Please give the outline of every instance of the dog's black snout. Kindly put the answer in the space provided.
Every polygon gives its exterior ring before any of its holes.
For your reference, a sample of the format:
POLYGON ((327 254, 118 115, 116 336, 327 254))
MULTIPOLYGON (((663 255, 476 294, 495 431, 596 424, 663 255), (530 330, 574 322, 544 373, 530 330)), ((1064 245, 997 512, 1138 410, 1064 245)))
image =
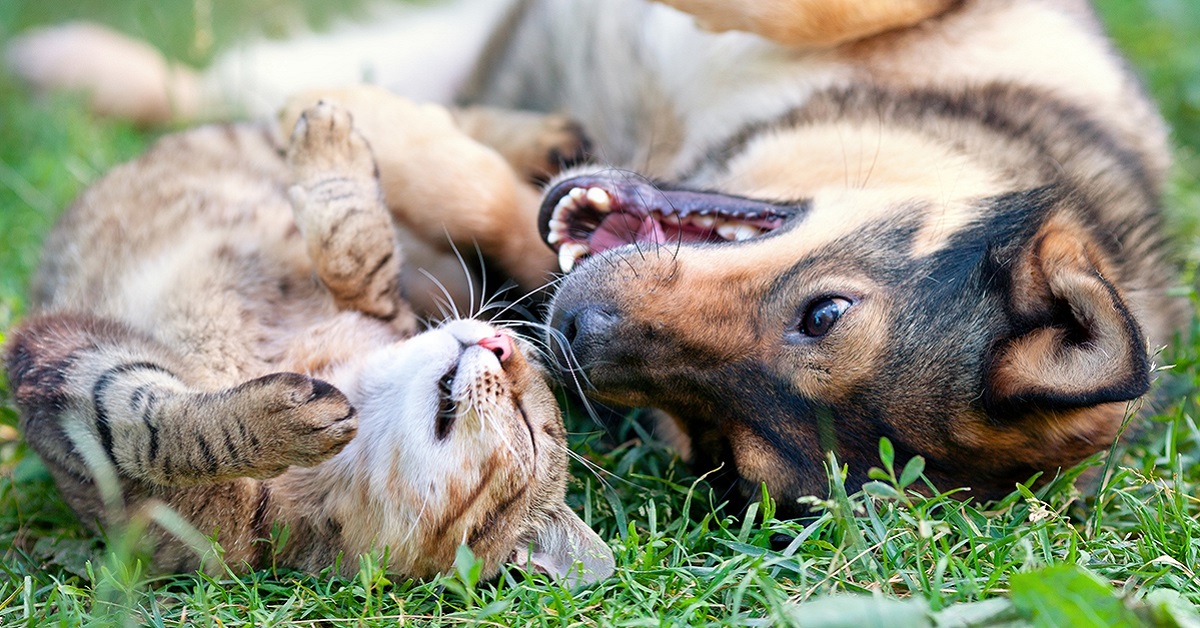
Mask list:
POLYGON ((611 337, 619 322, 619 316, 613 308, 600 304, 586 303, 576 307, 560 312, 552 322, 559 335, 559 342, 552 343, 556 360, 561 369, 586 368, 603 354, 604 346, 611 337), (574 358, 567 357, 567 348, 574 358))

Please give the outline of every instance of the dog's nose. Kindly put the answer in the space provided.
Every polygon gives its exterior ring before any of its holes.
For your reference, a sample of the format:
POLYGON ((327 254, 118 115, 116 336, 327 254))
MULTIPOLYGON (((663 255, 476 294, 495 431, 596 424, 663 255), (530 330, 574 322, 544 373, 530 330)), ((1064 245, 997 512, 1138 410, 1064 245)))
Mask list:
POLYGON ((562 368, 584 368, 601 357, 605 345, 612 336, 620 320, 614 309, 601 304, 587 303, 563 312, 554 325, 556 330, 561 334, 561 343, 555 343, 554 353, 562 368), (574 356, 574 360, 568 360, 564 354, 567 347, 574 356))

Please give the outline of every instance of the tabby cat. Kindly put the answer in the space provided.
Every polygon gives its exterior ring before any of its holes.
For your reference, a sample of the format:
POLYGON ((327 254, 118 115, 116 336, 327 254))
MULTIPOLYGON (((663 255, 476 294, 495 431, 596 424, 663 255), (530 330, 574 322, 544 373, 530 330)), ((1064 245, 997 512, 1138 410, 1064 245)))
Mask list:
MULTIPOLYGON (((417 321, 398 289, 402 257, 370 147, 345 108, 323 100, 300 115, 285 154, 272 127, 247 125, 208 126, 163 138, 143 157, 115 169, 85 192, 58 224, 47 243, 32 299, 34 314, 11 336, 5 360, 27 440, 46 463, 70 506, 89 524, 118 521, 151 504, 166 504, 224 548, 224 563, 239 570, 272 563, 314 571, 341 561, 343 572, 357 572, 359 555, 387 547, 390 571, 423 578, 447 570, 464 542, 483 562, 489 575, 511 560, 575 582, 601 579, 612 573, 612 552, 564 502, 567 456, 560 412, 539 368, 512 333, 475 320, 455 320, 414 336, 417 321)), ((151 527, 155 565, 164 570, 218 569, 162 528, 151 527)), ((436 206, 438 198, 407 200, 436 206)))

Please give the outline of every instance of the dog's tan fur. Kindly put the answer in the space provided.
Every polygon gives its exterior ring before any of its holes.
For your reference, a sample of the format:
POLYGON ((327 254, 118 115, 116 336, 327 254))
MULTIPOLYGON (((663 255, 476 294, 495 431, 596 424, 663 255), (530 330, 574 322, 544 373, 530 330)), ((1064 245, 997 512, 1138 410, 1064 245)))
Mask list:
MULTIPOLYGON (((835 449, 850 466, 852 483, 864 480, 881 436, 891 437, 901 458, 924 454, 934 483, 971 486, 980 500, 1001 495, 1036 472, 1051 473, 1111 444, 1131 401, 1145 392, 1150 376, 1149 352, 1169 341, 1187 315, 1184 305, 1165 296, 1173 281, 1157 202, 1170 160, 1164 125, 1084 0, 813 2, 802 0, 667 0, 670 7, 638 0, 517 1, 459 95, 465 103, 569 113, 591 134, 598 166, 576 167, 553 181, 540 219, 543 237, 552 235, 570 267, 577 257, 562 242, 589 247, 595 226, 554 227, 549 220, 571 187, 600 189, 625 215, 653 209, 660 230, 688 203, 722 203, 722 220, 740 207, 775 207, 787 219, 768 235, 735 242, 647 242, 595 251, 564 279, 551 309, 567 377, 603 401, 663 408, 691 438, 690 449, 698 466, 732 461, 748 496, 763 482, 784 501, 824 489, 823 450, 835 449), (814 305, 831 296, 846 304, 835 326, 816 337, 797 335, 814 305)), ((447 212, 439 223, 450 232, 468 231, 480 216, 447 212)), ((406 144, 383 149, 380 162, 412 158, 406 144)), ((530 216, 530 209, 498 210, 482 202, 485 215, 530 216)), ((532 240, 519 220, 505 236, 523 244, 532 240)), ((214 94, 213 74, 195 79, 214 94)), ((460 191, 453 183, 439 191, 453 199, 460 191)))
POLYGON ((910 27, 944 11, 956 0, 767 0, 755 2, 722 2, 718 0, 665 0, 664 3, 694 16, 699 26, 709 31, 738 31, 753 32, 786 46, 802 48, 829 47, 862 39, 888 31, 910 27))

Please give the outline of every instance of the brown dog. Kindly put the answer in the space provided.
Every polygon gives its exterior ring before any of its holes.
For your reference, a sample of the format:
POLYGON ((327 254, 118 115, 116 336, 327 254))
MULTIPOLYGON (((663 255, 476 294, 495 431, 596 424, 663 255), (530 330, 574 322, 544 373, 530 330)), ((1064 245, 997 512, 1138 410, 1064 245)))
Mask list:
MULTIPOLYGON (((1002 496, 1038 472, 1052 473, 1112 444, 1132 402, 1147 391, 1152 373, 1148 352, 1164 344, 1185 314, 1164 292, 1172 284, 1157 201, 1167 159, 1161 123, 1082 2, 1027 1, 1011 2, 719 2, 671 1, 708 27, 748 30, 779 44, 733 35, 673 39, 676 55, 627 22, 622 32, 610 17, 552 3, 533 3, 477 80, 472 95, 492 104, 567 110, 595 134, 601 153, 647 174, 587 167, 557 180, 545 196, 539 225, 568 273, 554 299, 551 323, 565 369, 597 400, 663 409, 691 438, 692 456, 703 469, 731 461, 744 493, 752 497, 763 482, 790 512, 798 496, 825 492, 824 450, 835 450, 855 485, 865 480, 883 436, 894 442, 899 458, 924 455, 927 475, 938 487, 968 486, 981 501, 1002 496), (545 24, 597 24, 572 35, 585 50, 596 51, 606 34, 627 32, 608 54, 547 54, 566 43, 545 24)), ((640 18, 652 24, 658 12, 646 8, 640 18)))

